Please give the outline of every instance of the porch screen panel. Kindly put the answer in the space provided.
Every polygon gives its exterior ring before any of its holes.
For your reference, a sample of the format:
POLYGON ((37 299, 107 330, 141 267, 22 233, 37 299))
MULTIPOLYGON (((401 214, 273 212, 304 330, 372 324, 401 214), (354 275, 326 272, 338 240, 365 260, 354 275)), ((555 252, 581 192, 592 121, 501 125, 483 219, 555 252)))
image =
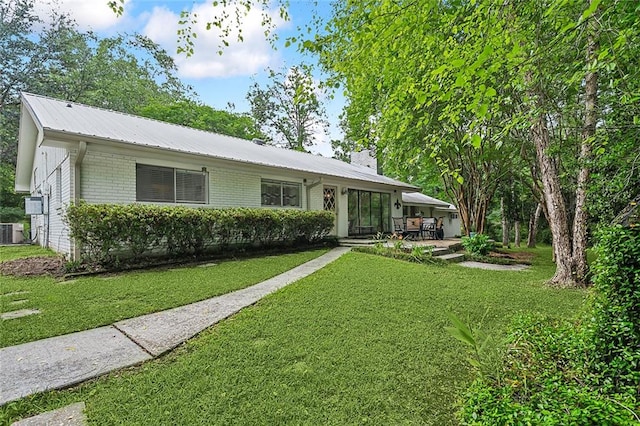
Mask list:
POLYGON ((350 235, 362 233, 365 227, 373 227, 373 231, 390 232, 392 228, 391 225, 391 195, 387 193, 349 189, 348 196, 348 209, 349 231, 350 235))
POLYGON ((381 210, 381 194, 374 191, 371 195, 371 223, 374 228, 374 231, 382 231, 381 210))
POLYGON ((391 199, 389 193, 381 193, 381 214, 382 228, 383 232, 391 230, 391 199))
POLYGON ((174 168, 136 164, 136 197, 137 201, 161 202, 175 202, 174 168))
POLYGON ((176 202, 202 204, 206 204, 206 173, 194 171, 182 170, 176 170, 176 202))
POLYGON ((372 226, 371 219, 371 192, 365 191, 360 191, 360 226, 372 226))
POLYGON ((348 224, 349 228, 348 231, 351 235, 355 232, 356 226, 359 226, 359 217, 358 210, 359 212, 358 203, 358 190, 349 189, 348 194, 348 224))

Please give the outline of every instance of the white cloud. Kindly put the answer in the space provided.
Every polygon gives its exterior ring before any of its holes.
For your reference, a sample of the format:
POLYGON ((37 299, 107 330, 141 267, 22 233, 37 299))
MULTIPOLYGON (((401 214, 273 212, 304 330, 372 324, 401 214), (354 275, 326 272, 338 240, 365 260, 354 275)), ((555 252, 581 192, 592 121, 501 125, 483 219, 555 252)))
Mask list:
POLYGON ((50 16, 52 10, 58 10, 70 16, 77 22, 78 26, 81 30, 88 30, 99 31, 109 29, 122 24, 127 14, 129 0, 125 0, 124 15, 120 18, 109 8, 107 0, 60 0, 56 1, 42 0, 36 0, 34 5, 36 13, 46 22, 50 16))
MULTIPOLYGON (((197 38, 193 39, 195 52, 192 56, 187 58, 184 54, 174 57, 181 76, 192 78, 246 76, 251 75, 264 69, 275 61, 274 53, 264 35, 265 29, 262 25, 262 14, 260 10, 253 9, 244 16, 241 23, 243 42, 237 42, 238 29, 234 29, 226 38, 230 45, 224 49, 223 55, 218 54, 222 38, 222 33, 218 28, 206 29, 206 24, 222 13, 222 6, 213 6, 209 3, 201 3, 193 6, 191 13, 197 15, 197 22, 191 29, 197 33, 197 38)), ((171 53, 176 52, 179 15, 165 7, 154 7, 142 32, 171 53)), ((270 15, 277 28, 283 27, 284 23, 279 17, 277 11, 270 11, 270 15)), ((228 15, 234 16, 235 11, 231 10, 228 15)))

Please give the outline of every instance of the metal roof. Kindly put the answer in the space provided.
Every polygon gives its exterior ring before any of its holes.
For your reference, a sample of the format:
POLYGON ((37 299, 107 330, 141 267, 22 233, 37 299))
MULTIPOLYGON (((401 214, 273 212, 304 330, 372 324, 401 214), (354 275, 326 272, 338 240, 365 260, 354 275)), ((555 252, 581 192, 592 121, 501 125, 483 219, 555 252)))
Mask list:
POLYGON ((272 146, 260 145, 248 140, 227 136, 113 111, 26 93, 22 93, 22 101, 29 108, 36 123, 43 128, 45 139, 48 131, 64 132, 66 137, 79 140, 87 137, 96 139, 132 145, 156 148, 161 150, 208 156, 213 158, 278 168, 320 175, 394 186, 409 190, 419 189, 409 184, 377 174, 367 167, 350 164, 334 159, 272 146))
POLYGON ((412 193, 402 193, 402 200, 404 204, 419 205, 425 205, 437 207, 441 207, 449 209, 452 208, 455 210, 455 207, 454 207, 448 203, 432 197, 425 195, 421 193, 414 192, 412 193))

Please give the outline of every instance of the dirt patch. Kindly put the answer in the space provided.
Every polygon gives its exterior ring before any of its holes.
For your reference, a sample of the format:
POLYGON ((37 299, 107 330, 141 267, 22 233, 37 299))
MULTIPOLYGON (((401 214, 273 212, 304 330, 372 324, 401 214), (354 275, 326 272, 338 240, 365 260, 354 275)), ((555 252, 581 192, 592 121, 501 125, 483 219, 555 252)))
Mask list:
POLYGON ((508 259, 514 260, 520 262, 529 263, 529 265, 535 256, 534 253, 526 252, 512 252, 508 253, 500 252, 490 252, 488 256, 497 258, 508 259))
POLYGON ((64 276, 64 266, 65 262, 63 258, 59 257, 32 257, 0 262, 0 274, 4 275, 23 276, 35 276, 48 275, 56 277, 64 276))

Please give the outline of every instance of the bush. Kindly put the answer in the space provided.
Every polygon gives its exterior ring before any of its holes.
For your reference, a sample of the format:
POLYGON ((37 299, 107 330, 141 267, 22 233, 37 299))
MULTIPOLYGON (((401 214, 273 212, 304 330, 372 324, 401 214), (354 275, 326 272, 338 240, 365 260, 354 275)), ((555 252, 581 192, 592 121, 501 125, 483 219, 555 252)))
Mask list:
POLYGON ((598 258, 593 268, 595 274, 594 287, 590 302, 581 319, 574 321, 560 321, 539 317, 527 317, 515 323, 507 352, 502 364, 503 372, 499 380, 492 381, 480 376, 468 391, 460 415, 463 424, 539 424, 562 425, 567 424, 640 425, 640 259, 640 229, 617 226, 600 230, 597 248, 598 258))
POLYGON ((598 374, 600 385, 618 392, 627 387, 634 389, 640 396, 640 228, 626 228, 617 226, 601 229, 598 235, 599 240, 596 250, 598 257, 592 268, 595 274, 594 285, 595 292, 591 302, 592 313, 590 326, 591 360, 591 369, 598 374))
POLYGON ((465 249, 472 254, 477 255, 483 256, 487 254, 493 247, 493 243, 489 241, 489 236, 482 234, 476 234, 476 235, 462 238, 462 244, 465 249))
POLYGON ((637 399, 631 394, 601 394, 594 386, 595 375, 586 369, 585 358, 585 335, 579 324, 569 321, 561 321, 539 316, 520 317, 514 323, 499 383, 482 377, 476 379, 466 394, 460 416, 461 424, 500 424, 589 425, 634 425, 638 422, 632 410, 637 406, 637 399))
POLYGON ((17 223, 25 221, 27 218, 24 208, 18 207, 8 207, 0 206, 0 222, 5 223, 17 223))
POLYGON ((68 206, 65 213, 65 220, 69 227, 71 236, 80 247, 85 262, 109 267, 125 259, 139 260, 144 257, 165 254, 178 257, 198 255, 209 252, 221 251, 228 248, 259 247, 316 242, 325 237, 333 227, 333 213, 318 211, 255 209, 244 208, 222 209, 192 208, 172 206, 168 207, 138 204, 126 205, 80 203, 68 206))

